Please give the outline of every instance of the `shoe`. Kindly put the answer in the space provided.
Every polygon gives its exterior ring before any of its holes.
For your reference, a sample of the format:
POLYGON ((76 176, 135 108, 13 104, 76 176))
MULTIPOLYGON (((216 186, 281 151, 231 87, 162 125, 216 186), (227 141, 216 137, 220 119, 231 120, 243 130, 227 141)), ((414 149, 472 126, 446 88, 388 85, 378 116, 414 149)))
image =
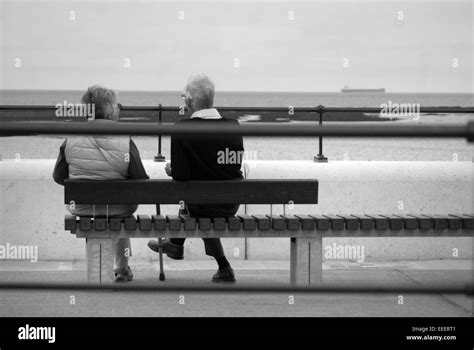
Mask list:
MULTIPOLYGON (((167 256, 172 259, 178 260, 182 260, 184 255, 184 250, 183 246, 176 245, 172 243, 169 239, 163 239, 163 253, 166 253, 167 256)), ((148 243, 149 248, 158 253, 159 253, 159 244, 157 240, 150 240, 148 243)))
POLYGON ((233 269, 231 267, 227 267, 223 269, 219 269, 212 279, 213 282, 234 282, 236 281, 233 269))
POLYGON ((122 283, 129 282, 133 280, 133 275, 129 265, 125 268, 119 268, 114 270, 115 276, 115 282, 118 283, 122 283))

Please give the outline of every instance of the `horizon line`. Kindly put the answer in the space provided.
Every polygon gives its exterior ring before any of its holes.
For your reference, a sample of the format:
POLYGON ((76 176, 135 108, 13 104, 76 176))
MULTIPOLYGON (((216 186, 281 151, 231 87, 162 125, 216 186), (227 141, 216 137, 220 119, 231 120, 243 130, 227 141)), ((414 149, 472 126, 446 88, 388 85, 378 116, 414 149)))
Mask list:
MULTIPOLYGON (((305 90, 299 91, 291 90, 293 91, 275 90, 218 90, 215 94, 222 93, 303 93, 307 94, 316 93, 332 93, 351 94, 355 94, 358 92, 344 92, 335 90, 329 91, 311 91, 305 90)), ((375 93, 381 95, 386 94, 397 93, 404 94, 402 93, 415 94, 469 94, 474 95, 474 91, 470 92, 460 91, 453 92, 427 91, 387 91, 375 93)), ((81 92, 86 90, 78 89, 0 89, 0 93, 2 91, 52 91, 81 92)), ((111 89, 118 92, 140 92, 149 93, 172 92, 179 92, 182 90, 139 90, 117 89, 111 89)), ((360 92, 366 94, 366 92, 360 92)))

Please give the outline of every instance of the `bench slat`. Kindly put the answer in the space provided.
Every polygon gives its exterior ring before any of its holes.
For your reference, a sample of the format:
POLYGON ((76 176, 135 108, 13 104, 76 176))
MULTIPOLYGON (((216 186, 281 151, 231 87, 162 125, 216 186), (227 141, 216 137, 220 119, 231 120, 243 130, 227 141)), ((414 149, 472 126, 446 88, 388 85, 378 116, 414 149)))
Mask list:
POLYGON ((360 227, 359 219, 354 217, 350 215, 336 215, 345 220, 344 221, 346 226, 347 231, 348 230, 358 230, 360 227))
POLYGON ((439 218, 444 218, 446 221, 447 229, 452 230, 458 230, 462 228, 462 220, 459 218, 454 216, 448 215, 439 214, 435 214, 436 217, 439 218))
POLYGON ((241 222, 240 218, 235 216, 232 216, 227 218, 228 229, 231 231, 239 231, 241 228, 241 222))
POLYGON ((249 215, 243 214, 242 215, 238 215, 238 216, 241 220, 243 224, 243 230, 246 231, 252 231, 256 230, 256 221, 254 217, 249 215))
POLYGON ((70 215, 65 215, 65 230, 70 231, 75 231, 77 226, 76 220, 76 216, 70 215))
POLYGON ((181 214, 180 217, 183 223, 183 226, 184 230, 188 231, 192 231, 196 230, 196 218, 194 217, 192 217, 186 214, 181 214))
POLYGON ((440 215, 434 214, 422 214, 423 217, 426 217, 430 219, 432 224, 432 227, 436 230, 443 230, 447 229, 447 227, 448 223, 446 218, 440 215))
POLYGON ((414 230, 418 229, 418 220, 414 217, 403 214, 395 214, 395 216, 400 218, 403 220, 404 228, 408 230, 414 230))
POLYGON ((94 230, 99 231, 103 231, 107 230, 107 218, 95 217, 93 220, 93 224, 94 230))
POLYGON ((433 222, 435 230, 444 230, 448 228, 448 222, 447 218, 437 214, 430 215, 433 217, 433 222))
POLYGON ((314 218, 312 216, 308 215, 295 215, 301 222, 301 226, 302 230, 314 230, 316 226, 316 222, 314 218))
POLYGON ((257 226, 258 230, 263 231, 267 231, 271 229, 271 222, 269 218, 265 215, 253 215, 253 216, 257 222, 257 226))
POLYGON ((167 215, 166 217, 169 229, 172 231, 177 231, 181 230, 181 218, 177 215, 167 215))
POLYGON ((92 219, 89 217, 80 217, 79 222, 79 226, 80 230, 85 231, 90 231, 92 228, 92 219))
POLYGON ((212 218, 213 226, 214 226, 214 230, 219 231, 225 231, 227 227, 226 226, 226 218, 224 217, 214 217, 216 218, 212 218))
POLYGON ((327 230, 330 228, 333 230, 342 230, 344 227, 344 220, 341 218, 335 215, 331 214, 326 214, 328 215, 310 215, 316 219, 316 228, 319 230, 327 230))
POLYGON ((210 231, 212 228, 212 223, 210 218, 203 217, 199 217, 198 219, 199 229, 201 231, 210 231))
POLYGON ((287 229, 293 231, 301 229, 301 222, 299 218, 294 215, 290 215, 286 214, 288 215, 282 215, 282 216, 285 220, 286 221, 287 229))
POLYGON ((109 218, 109 224, 108 222, 109 230, 112 231, 120 231, 122 230, 122 226, 123 218, 118 217, 114 218, 109 218))
POLYGON ((392 230, 402 230, 404 226, 404 223, 403 218, 400 217, 392 214, 383 214, 379 216, 387 219, 389 224, 389 229, 392 230))
POLYGON ((416 218, 416 219, 418 223, 418 228, 421 230, 428 230, 432 228, 432 219, 429 217, 427 217, 422 214, 408 214, 408 216, 416 218))
POLYGON ((369 214, 367 216, 373 219, 374 221, 374 228, 377 230, 385 230, 389 229, 390 224, 389 221, 386 216, 369 214))
POLYGON ((459 218, 447 215, 445 217, 447 221, 449 230, 458 230, 462 228, 462 220, 459 218))
POLYGON ((462 227, 465 229, 474 229, 474 216, 466 214, 450 214, 448 215, 456 217, 462 220, 462 227))
POLYGON ((463 220, 463 224, 465 221, 466 228, 469 229, 474 229, 474 215, 472 214, 463 214, 464 219, 463 220))
POLYGON ((354 214, 350 215, 358 219, 359 220, 360 228, 360 229, 365 230, 373 230, 375 226, 375 223, 373 218, 364 214, 354 214))
POLYGON ((150 231, 152 228, 152 221, 150 216, 148 215, 137 215, 138 225, 140 231, 150 231))
POLYGON ((190 181, 186 182, 158 179, 150 179, 146 180, 110 180, 104 181, 82 180, 65 180, 65 203, 67 204, 73 201, 77 204, 178 204, 181 200, 188 204, 280 204, 292 201, 296 204, 317 204, 318 194, 318 181, 313 179, 260 179, 221 181, 190 181))
POLYGON ((135 216, 133 214, 132 216, 126 217, 124 219, 124 230, 129 231, 136 231, 137 229, 137 221, 135 216))
POLYGON ((165 231, 167 227, 167 220, 165 216, 163 215, 153 215, 152 218, 154 230, 159 231, 165 231))
POLYGON ((270 219, 271 227, 273 230, 280 231, 285 230, 287 227, 286 221, 283 217, 275 215, 271 216, 270 215, 266 215, 266 217, 270 219))

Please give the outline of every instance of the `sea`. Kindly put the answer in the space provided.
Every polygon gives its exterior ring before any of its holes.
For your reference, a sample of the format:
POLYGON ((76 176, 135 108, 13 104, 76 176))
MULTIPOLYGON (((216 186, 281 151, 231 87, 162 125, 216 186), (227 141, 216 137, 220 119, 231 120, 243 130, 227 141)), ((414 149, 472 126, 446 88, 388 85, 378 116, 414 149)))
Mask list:
MULTIPOLYGON (((329 107, 379 107, 383 104, 407 103, 418 104, 422 107, 445 106, 474 107, 474 95, 466 93, 391 93, 292 92, 216 92, 215 107, 308 107, 322 105, 329 107)), ((330 160, 381 160, 394 161, 398 160, 411 161, 473 161, 474 145, 460 139, 375 138, 348 138, 332 137, 323 139, 323 154, 330 160)), ((320 151, 317 137, 313 139, 307 138, 247 137, 244 141, 245 147, 252 155, 252 159, 263 160, 312 160, 320 151)), ((35 136, 33 137, 0 137, 0 158, 5 159, 55 159, 63 138, 55 136, 35 136)), ((70 103, 79 103, 84 91, 64 90, 0 90, 0 105, 53 105, 66 101, 70 103)), ((118 101, 124 106, 179 106, 182 102, 180 91, 118 91, 118 101)), ((463 124, 470 120, 474 120, 474 114, 424 113, 418 118, 401 118, 387 123, 458 123, 463 124)), ((152 159, 157 153, 157 137, 134 137, 143 159, 152 159)), ((169 137, 162 137, 162 154, 169 159, 169 137)), ((242 122, 249 120, 249 114, 245 113, 237 117, 242 122)), ((378 114, 364 122, 370 123, 377 122, 378 114)), ((12 121, 7 115, 0 115, 0 121, 12 121)), ((258 113, 250 113, 250 120, 259 119, 258 113)), ((288 117, 288 122, 299 122, 294 118, 288 117)))
MULTIPOLYGON (((422 106, 460 106, 469 107, 474 105, 474 94, 462 93, 379 93, 353 92, 347 93, 335 92, 216 92, 215 99, 215 106, 249 106, 254 107, 258 106, 265 107, 295 106, 306 107, 321 105, 329 107, 377 107, 389 101, 401 103, 418 103, 422 106)), ((0 90, 0 104, 51 105, 62 102, 64 100, 74 103, 80 101, 83 91, 71 90, 0 90)), ((152 106, 160 104, 171 106, 176 106, 182 104, 181 91, 118 91, 119 102, 123 105, 152 106)))

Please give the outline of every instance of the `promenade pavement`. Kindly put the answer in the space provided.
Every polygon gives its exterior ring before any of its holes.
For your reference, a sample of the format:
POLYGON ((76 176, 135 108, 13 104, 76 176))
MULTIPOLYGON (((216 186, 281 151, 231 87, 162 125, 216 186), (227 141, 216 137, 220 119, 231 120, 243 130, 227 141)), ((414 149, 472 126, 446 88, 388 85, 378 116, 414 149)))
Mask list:
MULTIPOLYGON (((165 258, 166 282, 158 281, 158 261, 130 261, 135 278, 129 285, 143 286, 175 286, 177 290, 165 291, 73 290, 40 290, 0 289, 0 316, 8 317, 77 316, 146 316, 169 317, 204 316, 241 317, 264 316, 284 317, 288 316, 335 317, 341 316, 354 317, 471 317, 473 313, 473 299, 465 294, 423 293, 329 293, 273 292, 211 291, 215 285, 210 280, 217 267, 212 260, 173 261, 165 258), (189 286, 210 287, 209 291, 201 292, 186 290, 189 286)), ((324 264, 324 283, 349 288, 353 286, 427 287, 432 286, 461 287, 473 281, 472 260, 429 260, 399 261, 374 261, 361 263, 346 261, 329 261, 324 264)), ((0 261, 0 278, 1 282, 86 283, 85 261, 41 261, 34 263, 19 261, 0 261)), ((273 286, 289 285, 289 261, 273 261, 239 260, 232 262, 238 282, 234 285, 273 286)))

